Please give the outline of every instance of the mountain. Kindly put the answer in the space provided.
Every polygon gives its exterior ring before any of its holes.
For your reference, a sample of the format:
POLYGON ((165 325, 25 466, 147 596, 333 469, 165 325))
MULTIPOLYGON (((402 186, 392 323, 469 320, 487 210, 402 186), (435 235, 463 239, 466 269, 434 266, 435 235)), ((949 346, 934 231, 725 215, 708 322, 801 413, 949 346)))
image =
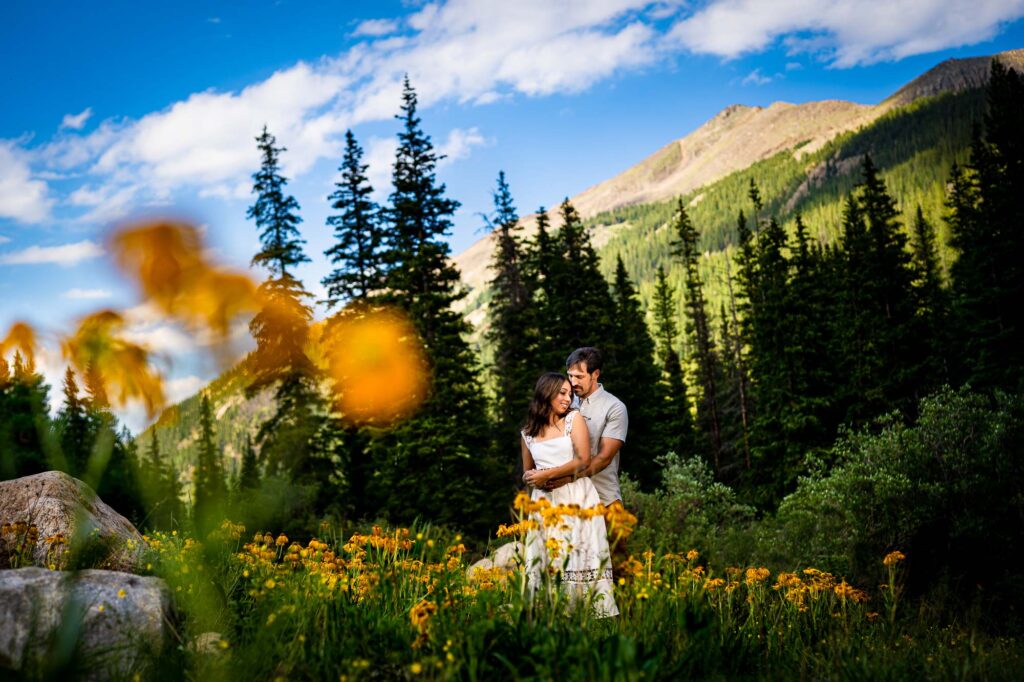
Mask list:
MULTIPOLYGON (((903 210, 912 210, 919 204, 944 240, 943 202, 951 164, 966 157, 972 126, 984 113, 984 85, 992 56, 942 62, 875 106, 832 100, 799 104, 777 103, 768 107, 730 106, 685 137, 669 143, 624 172, 571 198, 588 224, 607 276, 620 255, 646 304, 650 300, 656 268, 663 265, 677 293, 682 291, 682 271, 670 256, 672 233, 667 228, 679 196, 689 205, 691 218, 702 234, 702 272, 711 309, 716 311, 724 296, 724 282, 730 267, 736 211, 749 208, 746 195, 750 178, 760 185, 766 210, 788 226, 799 211, 813 236, 825 244, 837 237, 843 198, 856 182, 860 158, 870 152, 903 210)), ((244 399, 245 377, 236 367, 208 386, 229 471, 236 467, 246 436, 254 434, 272 406, 269 393, 244 399)), ((186 479, 194 457, 200 397, 194 396, 169 409, 138 440, 144 452, 152 431, 156 431, 163 452, 170 452, 186 479)), ((453 258, 470 293, 462 304, 479 341, 485 322, 486 285, 493 243, 489 235, 453 258)), ((1024 72, 1024 49, 998 54, 996 58, 1024 72)), ((523 220, 529 233, 535 223, 533 216, 523 220)), ((681 296, 677 295, 679 316, 683 316, 681 296)), ((947 268, 951 257, 947 248, 943 253, 947 268)), ((481 344, 484 359, 489 350, 481 344)))
MULTIPOLYGON (((799 159, 819 150, 840 135, 866 126, 887 114, 921 99, 945 93, 957 93, 979 88, 986 83, 990 63, 993 58, 1024 71, 1024 48, 992 56, 946 60, 910 82, 877 105, 866 105, 837 100, 830 100, 800 104, 776 103, 766 108, 738 105, 728 107, 691 133, 666 145, 627 170, 570 198, 584 219, 627 206, 659 202, 686 194, 782 152, 786 152, 799 159)), ((488 270, 493 250, 493 237, 487 235, 453 258, 469 294, 462 305, 470 320, 476 327, 484 320, 479 308, 483 291, 490 276, 488 270)), ((592 237, 596 246, 601 247, 609 238, 598 225, 592 237)), ((533 217, 523 220, 528 234, 533 226, 533 217)), ((551 206, 561 203, 560 197, 552 197, 551 206)))

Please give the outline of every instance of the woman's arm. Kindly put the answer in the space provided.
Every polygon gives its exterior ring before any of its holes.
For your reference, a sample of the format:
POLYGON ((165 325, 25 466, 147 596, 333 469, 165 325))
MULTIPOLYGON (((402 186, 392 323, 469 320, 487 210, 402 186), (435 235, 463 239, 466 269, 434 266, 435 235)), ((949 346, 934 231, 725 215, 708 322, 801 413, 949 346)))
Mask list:
POLYGON ((585 419, 581 416, 579 412, 575 410, 572 414, 573 421, 571 438, 575 455, 571 461, 561 466, 548 469, 528 471, 524 476, 524 481, 535 487, 540 487, 546 484, 549 480, 565 476, 575 476, 586 469, 590 462, 589 437, 585 419))
POLYGON ((520 441, 521 447, 521 452, 524 475, 524 482, 525 480, 525 473, 530 471, 535 468, 534 460, 524 437, 521 437, 520 441))

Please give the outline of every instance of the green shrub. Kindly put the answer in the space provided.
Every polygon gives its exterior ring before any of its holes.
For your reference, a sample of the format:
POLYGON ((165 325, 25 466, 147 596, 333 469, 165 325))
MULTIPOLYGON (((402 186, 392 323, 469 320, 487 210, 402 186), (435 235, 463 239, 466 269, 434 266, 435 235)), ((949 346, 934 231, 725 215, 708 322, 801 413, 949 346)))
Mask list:
POLYGON ((672 451, 657 460, 662 469, 662 484, 655 493, 643 493, 633 480, 623 475, 623 502, 638 518, 637 528, 629 543, 629 548, 635 555, 645 549, 675 551, 685 551, 694 547, 715 563, 745 563, 753 549, 752 523, 755 509, 740 502, 732 488, 716 481, 708 464, 698 456, 682 459, 672 451))
POLYGON ((945 389, 921 401, 918 421, 909 427, 890 417, 880 433, 846 433, 831 450, 830 461, 809 461, 810 472, 781 504, 774 527, 762 533, 762 553, 786 556, 791 563, 818 565, 866 584, 877 584, 882 574, 881 556, 896 548, 908 554, 911 592, 941 591, 960 600, 981 601, 1013 611, 1024 595, 1014 564, 1022 551, 1020 530, 1024 515, 1024 406, 1019 396, 998 395, 991 397, 964 390, 945 389))

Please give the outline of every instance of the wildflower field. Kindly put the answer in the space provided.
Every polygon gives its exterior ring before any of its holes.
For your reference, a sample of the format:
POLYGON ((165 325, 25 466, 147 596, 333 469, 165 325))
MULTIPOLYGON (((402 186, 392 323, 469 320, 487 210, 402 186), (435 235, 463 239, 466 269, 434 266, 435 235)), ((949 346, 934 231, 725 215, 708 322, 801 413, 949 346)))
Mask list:
MULTIPOLYGON (((987 636, 965 626, 933 626, 905 610, 902 595, 904 555, 897 551, 879 558, 889 579, 879 586, 858 586, 811 566, 778 573, 761 566, 708 566, 695 549, 632 555, 617 567, 616 599, 621 616, 595 620, 585 608, 570 608, 556 587, 530 599, 522 567, 470 568, 474 553, 461 535, 434 527, 346 529, 325 521, 316 536, 301 540, 267 532, 253 532, 228 520, 203 543, 177 532, 151 534, 146 569, 167 579, 180 610, 179 645, 171 657, 163 657, 144 677, 180 679, 184 670, 190 679, 298 680, 463 679, 471 680, 810 679, 1013 679, 1024 662, 1020 641, 987 636)), ((502 535, 525 533, 532 525, 527 517, 502 529, 502 535)), ((542 523, 557 523, 561 514, 591 511, 566 509, 557 514, 545 509, 542 523)))

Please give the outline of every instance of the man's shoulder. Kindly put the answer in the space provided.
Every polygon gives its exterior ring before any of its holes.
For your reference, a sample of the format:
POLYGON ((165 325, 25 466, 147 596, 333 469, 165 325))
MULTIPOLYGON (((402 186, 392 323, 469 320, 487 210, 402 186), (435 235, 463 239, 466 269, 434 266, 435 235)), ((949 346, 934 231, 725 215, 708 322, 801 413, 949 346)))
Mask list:
POLYGON ((626 408, 625 404, 617 397, 606 389, 602 390, 602 401, 607 403, 609 409, 616 407, 620 407, 625 410, 626 408))

